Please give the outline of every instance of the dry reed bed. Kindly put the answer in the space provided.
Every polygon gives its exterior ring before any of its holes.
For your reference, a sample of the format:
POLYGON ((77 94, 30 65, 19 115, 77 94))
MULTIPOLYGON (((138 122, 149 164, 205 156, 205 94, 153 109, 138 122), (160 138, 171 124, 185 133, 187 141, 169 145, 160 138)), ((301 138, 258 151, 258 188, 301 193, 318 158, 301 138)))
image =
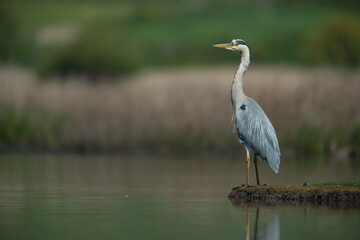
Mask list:
MULTIPOLYGON (((90 83, 80 77, 74 77, 65 80, 38 81, 33 72, 19 68, 6 66, 0 69, 0 104, 5 108, 15 109, 20 112, 25 110, 42 109, 54 115, 61 114, 68 118, 55 145, 63 147, 82 146, 88 147, 109 148, 149 145, 153 143, 162 144, 170 139, 195 139, 191 144, 196 145, 197 137, 205 134, 209 142, 216 142, 221 138, 227 139, 221 143, 226 144, 230 141, 236 144, 236 137, 232 135, 230 88, 236 65, 220 68, 204 68, 180 70, 154 71, 147 71, 121 81, 101 81, 97 83, 90 83)), ((314 69, 304 68, 253 66, 247 74, 244 85, 245 93, 258 101, 274 124, 280 138, 289 135, 294 128, 303 122, 307 122, 326 131, 340 130, 345 131, 355 124, 360 122, 360 71, 319 68, 314 69)))

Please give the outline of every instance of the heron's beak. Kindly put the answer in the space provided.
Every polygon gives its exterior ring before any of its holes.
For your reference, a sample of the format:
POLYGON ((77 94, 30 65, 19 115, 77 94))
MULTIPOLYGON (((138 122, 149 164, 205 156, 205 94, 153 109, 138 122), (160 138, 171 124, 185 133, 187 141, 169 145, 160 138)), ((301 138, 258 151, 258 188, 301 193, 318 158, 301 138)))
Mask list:
POLYGON ((221 48, 227 48, 225 49, 232 47, 233 46, 232 43, 226 43, 222 44, 218 44, 212 46, 214 47, 221 48))

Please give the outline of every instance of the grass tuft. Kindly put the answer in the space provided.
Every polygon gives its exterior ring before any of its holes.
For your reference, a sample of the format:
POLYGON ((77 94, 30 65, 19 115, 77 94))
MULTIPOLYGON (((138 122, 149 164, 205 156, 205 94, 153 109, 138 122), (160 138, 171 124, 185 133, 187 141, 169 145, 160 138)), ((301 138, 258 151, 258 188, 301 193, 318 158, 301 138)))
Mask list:
POLYGON ((352 181, 339 181, 327 182, 312 184, 315 186, 331 186, 336 185, 345 186, 360 187, 360 180, 356 180, 352 181))

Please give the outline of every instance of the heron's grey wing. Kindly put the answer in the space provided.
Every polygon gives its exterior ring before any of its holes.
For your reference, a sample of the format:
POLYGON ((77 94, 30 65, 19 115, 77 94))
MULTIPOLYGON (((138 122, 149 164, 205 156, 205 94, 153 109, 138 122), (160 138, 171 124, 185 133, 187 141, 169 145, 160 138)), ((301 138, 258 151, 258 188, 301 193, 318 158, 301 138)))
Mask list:
POLYGON ((247 98, 246 102, 240 108, 236 110, 235 123, 239 139, 242 143, 256 154, 260 156, 262 160, 269 164, 273 171, 277 174, 279 170, 280 160, 281 155, 277 138, 275 131, 270 121, 264 112, 258 104, 251 98, 247 98))

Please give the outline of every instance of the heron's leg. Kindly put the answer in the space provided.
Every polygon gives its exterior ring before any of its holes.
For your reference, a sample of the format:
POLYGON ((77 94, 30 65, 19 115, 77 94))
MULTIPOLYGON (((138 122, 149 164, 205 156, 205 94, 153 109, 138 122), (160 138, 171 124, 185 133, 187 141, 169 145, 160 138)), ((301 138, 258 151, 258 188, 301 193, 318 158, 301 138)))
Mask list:
POLYGON ((254 156, 254 161, 255 169, 256 173, 257 185, 260 185, 259 177, 258 173, 257 162, 257 157, 255 153, 254 156))
POLYGON ((247 205, 246 210, 246 240, 249 240, 250 233, 249 220, 249 209, 247 205))
POLYGON ((254 227, 254 239, 257 239, 258 226, 259 216, 259 207, 257 207, 256 214, 255 222, 254 227))
POLYGON ((249 149, 246 149, 247 155, 247 160, 246 158, 247 166, 247 174, 246 181, 246 185, 249 185, 249 176, 250 162, 250 154, 248 150, 249 149))

